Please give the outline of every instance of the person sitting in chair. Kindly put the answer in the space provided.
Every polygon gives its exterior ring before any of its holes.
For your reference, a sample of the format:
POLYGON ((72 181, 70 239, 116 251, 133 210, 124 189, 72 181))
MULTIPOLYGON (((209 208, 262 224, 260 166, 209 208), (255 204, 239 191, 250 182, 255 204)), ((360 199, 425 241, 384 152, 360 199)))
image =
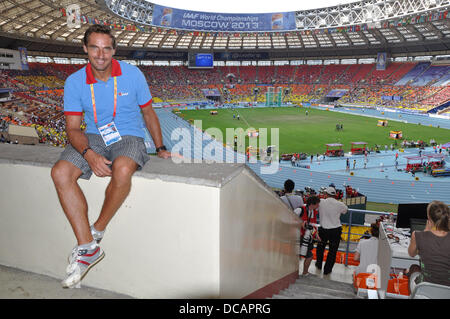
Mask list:
POLYGON ((433 201, 427 207, 427 215, 428 219, 424 231, 414 231, 411 236, 411 240, 408 249, 408 253, 411 257, 420 256, 420 264, 421 274, 418 280, 442 285, 450 286, 450 237, 449 233, 450 227, 450 210, 447 204, 439 201, 433 201))

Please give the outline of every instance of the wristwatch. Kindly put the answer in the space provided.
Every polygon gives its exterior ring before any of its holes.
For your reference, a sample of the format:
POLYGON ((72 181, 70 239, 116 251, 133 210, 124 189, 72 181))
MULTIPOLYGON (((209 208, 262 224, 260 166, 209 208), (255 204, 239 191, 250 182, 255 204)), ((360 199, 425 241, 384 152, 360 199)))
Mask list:
POLYGON ((84 159, 84 157, 85 155, 88 150, 91 149, 89 146, 87 147, 83 150, 81 154, 84 159))
POLYGON ((158 152, 162 150, 167 150, 166 146, 164 145, 161 146, 156 148, 156 153, 160 153, 158 152))

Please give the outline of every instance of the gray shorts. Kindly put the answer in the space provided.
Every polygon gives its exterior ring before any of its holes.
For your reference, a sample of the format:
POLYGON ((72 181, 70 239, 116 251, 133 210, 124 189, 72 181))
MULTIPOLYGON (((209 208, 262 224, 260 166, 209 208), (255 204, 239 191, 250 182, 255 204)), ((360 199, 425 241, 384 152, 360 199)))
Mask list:
MULTIPOLYGON (((138 164, 138 170, 140 170, 150 158, 147 153, 143 138, 132 136, 122 136, 122 140, 108 146, 106 146, 101 136, 96 134, 86 134, 89 141, 89 145, 93 151, 103 156, 112 162, 119 156, 125 156, 130 158, 138 164)), ((86 160, 82 157, 80 153, 69 144, 61 154, 59 160, 64 160, 70 162, 80 169, 83 173, 79 178, 89 180, 92 174, 92 171, 86 160)))

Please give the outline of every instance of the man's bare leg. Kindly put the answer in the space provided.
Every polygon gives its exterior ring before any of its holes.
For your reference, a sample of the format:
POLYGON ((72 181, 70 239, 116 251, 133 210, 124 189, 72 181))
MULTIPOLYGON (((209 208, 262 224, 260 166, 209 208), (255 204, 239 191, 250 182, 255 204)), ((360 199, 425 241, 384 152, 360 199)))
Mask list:
POLYGON ((105 191, 105 198, 102 209, 98 218, 94 225, 95 229, 99 231, 104 231, 106 227, 128 195, 131 189, 131 182, 132 176, 137 169, 138 165, 131 159, 125 156, 119 156, 114 161, 112 167, 112 175, 111 180, 105 191))
POLYGON ((311 263, 313 258, 311 257, 307 258, 305 258, 304 261, 303 271, 302 274, 305 275, 307 274, 311 263))
POLYGON ((93 241, 89 225, 88 214, 88 206, 84 194, 78 184, 77 180, 82 175, 82 171, 77 167, 68 161, 60 160, 52 167, 51 176, 53 181, 63 210, 71 225, 79 245, 87 244, 93 241))

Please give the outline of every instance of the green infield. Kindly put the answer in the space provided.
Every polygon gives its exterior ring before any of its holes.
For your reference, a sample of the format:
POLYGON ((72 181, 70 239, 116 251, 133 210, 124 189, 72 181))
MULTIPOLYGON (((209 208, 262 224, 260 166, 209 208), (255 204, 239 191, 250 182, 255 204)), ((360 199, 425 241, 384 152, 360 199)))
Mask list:
MULTIPOLYGON (((256 129, 267 128, 268 136, 267 145, 271 145, 271 128, 279 128, 279 137, 280 153, 294 153, 323 154, 326 150, 325 144, 336 143, 341 143, 345 152, 349 152, 351 148, 351 142, 367 142, 369 148, 373 148, 377 143, 383 151, 385 145, 390 145, 396 143, 389 136, 390 131, 402 131, 404 140, 422 140, 428 143, 430 139, 434 139, 439 145, 448 142, 450 131, 446 129, 406 123, 388 120, 388 127, 377 126, 378 119, 368 117, 317 109, 297 107, 275 108, 259 108, 219 109, 217 115, 211 115, 209 110, 188 110, 180 111, 185 120, 201 120, 202 129, 215 128, 221 129, 224 141, 226 137, 226 128, 241 128, 245 130, 252 128, 256 129), (343 130, 336 130, 336 124, 343 124, 343 130), (239 113, 240 119, 236 119, 239 113)), ((401 141, 397 140, 399 148, 401 141)))

